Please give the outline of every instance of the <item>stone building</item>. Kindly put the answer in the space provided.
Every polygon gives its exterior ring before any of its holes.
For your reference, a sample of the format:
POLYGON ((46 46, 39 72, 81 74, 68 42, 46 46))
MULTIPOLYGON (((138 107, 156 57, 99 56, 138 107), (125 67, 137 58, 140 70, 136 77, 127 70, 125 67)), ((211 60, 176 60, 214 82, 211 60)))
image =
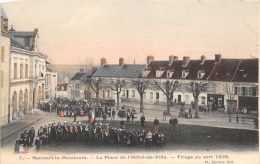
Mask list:
MULTIPOLYGON (((149 79, 163 83, 168 80, 173 81, 178 81, 183 84, 174 92, 173 101, 179 104, 182 102, 189 104, 194 100, 190 85, 191 82, 199 82, 206 83, 207 85, 206 89, 202 91, 199 97, 199 105, 204 105, 216 110, 218 109, 222 109, 226 111, 230 110, 234 112, 243 108, 247 108, 251 111, 258 111, 258 59, 223 59, 221 54, 216 54, 215 59, 207 59, 203 54, 200 60, 192 60, 187 56, 183 57, 183 60, 178 60, 178 56, 169 56, 169 60, 161 61, 156 61, 153 56, 148 56, 146 68, 142 72, 142 78, 149 79), (233 102, 231 107, 229 102, 233 102)), ((155 86, 151 86, 147 90, 144 96, 147 101, 160 103, 161 102, 166 102, 166 98, 162 91, 155 86)))
MULTIPOLYGON (((102 80, 102 87, 99 91, 99 97, 101 101, 109 100, 113 99, 116 103, 117 101, 117 91, 119 94, 119 101, 135 101, 139 99, 138 93, 136 89, 132 84, 132 80, 133 80, 140 77, 143 69, 145 68, 145 64, 126 64, 125 65, 123 57, 119 59, 119 64, 107 64, 106 58, 102 58, 100 67, 95 71, 91 77, 93 79, 101 78, 102 80), (115 90, 115 86, 112 84, 117 82, 118 80, 122 86, 122 87, 117 90, 115 90)), ((94 99, 96 96, 96 94, 93 94, 92 98, 94 99)))
POLYGON ((9 65, 10 59, 10 53, 9 49, 10 47, 10 41, 11 35, 8 31, 8 19, 3 9, 1 9, 1 50, 0 73, 1 80, 0 83, 0 125, 6 124, 6 123, 10 122, 9 115, 10 114, 9 109, 9 87, 10 89, 9 71, 10 63, 9 65))

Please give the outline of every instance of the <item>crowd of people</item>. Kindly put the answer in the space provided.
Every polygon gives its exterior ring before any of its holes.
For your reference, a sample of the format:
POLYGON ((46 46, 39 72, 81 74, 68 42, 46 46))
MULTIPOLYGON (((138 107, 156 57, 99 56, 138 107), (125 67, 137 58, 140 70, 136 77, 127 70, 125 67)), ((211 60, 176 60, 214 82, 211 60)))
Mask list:
MULTIPOLYGON (((53 108, 60 116, 62 111, 64 116, 74 116, 74 120, 75 121, 61 123, 60 121, 55 123, 55 119, 54 121, 48 124, 41 125, 36 133, 34 125, 28 132, 27 130, 21 135, 20 139, 16 141, 15 146, 15 153, 28 152, 29 148, 36 146, 36 150, 39 152, 41 145, 47 145, 51 143, 58 143, 70 141, 79 142, 85 142, 89 143, 96 142, 107 144, 112 143, 120 145, 125 145, 138 146, 146 148, 154 147, 161 148, 165 146, 166 138, 163 133, 159 133, 159 121, 156 117, 154 121, 154 126, 153 130, 149 131, 144 131, 144 124, 145 118, 143 114, 140 118, 142 129, 134 130, 135 129, 126 130, 123 118, 121 119, 119 127, 114 127, 109 125, 106 120, 108 115, 113 120, 115 116, 115 110, 105 106, 97 107, 90 102, 84 101, 79 101, 63 99, 57 99, 55 103, 51 104, 53 108), (88 124, 76 121, 76 116, 83 110, 84 115, 89 115, 88 124), (96 117, 103 117, 103 122, 96 123, 96 117), (35 135, 36 137, 35 142, 34 139, 35 135), (94 120, 91 120, 92 116, 94 120), (93 117, 93 112, 95 116, 93 117)), ((132 122, 135 117, 136 113, 134 110, 125 109, 125 114, 128 122, 130 122, 130 118, 132 118, 132 122)), ((39 108, 42 110, 50 111, 51 108, 39 108)), ((176 124, 176 121, 171 120, 169 124, 176 124)), ((119 113, 118 114, 119 117, 124 118, 124 116, 119 113)))
POLYGON ((26 153, 31 146, 33 148, 34 134, 37 136, 34 145, 36 146, 36 150, 39 152, 41 145, 47 145, 51 143, 58 143, 70 141, 77 142, 97 143, 97 142, 105 144, 115 144, 122 145, 137 146, 147 148, 155 147, 160 148, 164 147, 166 142, 166 137, 162 134, 157 131, 146 131, 143 129, 133 130, 135 129, 126 130, 124 124, 122 119, 120 122, 120 127, 118 128, 110 126, 109 123, 104 124, 100 122, 99 124, 95 123, 93 125, 89 124, 82 124, 82 122, 64 122, 63 125, 59 122, 56 125, 55 122, 41 126, 35 134, 34 125, 30 131, 26 131, 21 135, 20 140, 17 140, 15 147, 15 153, 23 152, 26 153), (32 134, 31 131, 34 131, 32 134))

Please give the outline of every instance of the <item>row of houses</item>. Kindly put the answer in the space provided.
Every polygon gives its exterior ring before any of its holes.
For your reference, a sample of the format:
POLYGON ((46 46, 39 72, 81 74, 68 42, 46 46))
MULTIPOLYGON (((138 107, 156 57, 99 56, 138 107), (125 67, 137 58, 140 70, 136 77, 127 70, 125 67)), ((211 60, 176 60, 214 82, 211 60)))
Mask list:
POLYGON ((166 81, 177 81, 182 85, 173 93, 173 97, 172 101, 179 104, 184 101, 186 104, 190 104, 194 101, 193 94, 190 87, 190 82, 199 82, 207 84, 206 87, 199 96, 199 105, 204 105, 216 110, 221 109, 228 113, 228 108, 232 111, 240 110, 245 107, 251 111, 258 111, 258 58, 246 59, 230 59, 222 58, 222 54, 215 54, 215 59, 206 59, 206 56, 202 55, 200 59, 194 60, 187 56, 183 57, 180 61, 177 56, 169 56, 168 60, 158 61, 160 60, 155 60, 153 56, 147 56, 146 60, 146 64, 125 64, 123 58, 119 58, 119 64, 108 64, 105 58, 101 58, 101 64, 99 68, 90 70, 87 73, 82 70, 73 77, 69 86, 71 88, 68 94, 71 99, 80 99, 95 100, 96 94, 91 87, 94 80, 98 79, 102 79, 100 86, 102 86, 99 91, 99 97, 101 101, 109 100, 113 100, 117 101, 117 91, 113 87, 113 81, 119 81, 123 84, 119 96, 120 97, 119 101, 140 101, 140 97, 136 87, 132 85, 133 80, 139 80, 148 81, 150 83, 143 96, 146 103, 154 103, 158 104, 167 102, 166 96, 155 84, 155 82, 160 83, 162 87, 166 81), (232 106, 229 106, 231 101, 232 106))
POLYGON ((39 37, 38 29, 36 28, 32 31, 17 31, 12 27, 8 31, 8 18, 2 7, 1 9, 1 62, 0 66, 1 70, 0 105, 1 108, 0 113, 0 124, 3 125, 19 119, 32 112, 32 109, 36 109, 38 103, 47 99, 51 99, 55 91, 55 88, 57 84, 57 73, 53 73, 49 67, 49 63, 46 61, 47 55, 40 52, 37 45, 39 37))

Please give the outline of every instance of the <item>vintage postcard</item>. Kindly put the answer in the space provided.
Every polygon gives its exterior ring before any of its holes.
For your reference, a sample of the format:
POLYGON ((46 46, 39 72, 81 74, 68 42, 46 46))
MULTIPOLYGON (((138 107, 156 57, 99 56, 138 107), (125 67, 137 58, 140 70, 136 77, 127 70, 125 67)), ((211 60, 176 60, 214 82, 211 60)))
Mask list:
POLYGON ((51 163, 167 163, 190 164, 259 164, 259 158, 259 26, 259 2, 254 0, 87 0, 5 0, 1 2, 1 39, 0 84, 1 164, 30 163, 44 164, 51 163))

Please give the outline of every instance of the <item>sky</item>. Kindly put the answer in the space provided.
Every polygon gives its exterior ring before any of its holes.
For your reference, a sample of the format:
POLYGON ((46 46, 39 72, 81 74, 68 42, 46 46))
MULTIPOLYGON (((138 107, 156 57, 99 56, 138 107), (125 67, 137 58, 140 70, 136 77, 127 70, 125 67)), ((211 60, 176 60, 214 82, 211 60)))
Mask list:
POLYGON ((120 57, 124 58, 125 64, 145 64, 147 55, 153 55, 156 60, 168 60, 170 55, 178 56, 179 60, 182 60, 183 56, 188 56, 192 59, 199 59, 203 54, 208 59, 214 59, 215 54, 221 53, 223 58, 247 58, 258 57, 258 10, 259 6, 257 0, 181 0, 80 0, 22 0, 2 4, 9 20, 9 26, 13 24, 16 31, 32 31, 37 27, 39 31, 39 38, 38 45, 40 52, 48 55, 48 60, 54 64, 78 64, 83 63, 89 60, 93 60, 94 64, 100 65, 100 58, 105 57, 108 64, 117 64, 120 57))

